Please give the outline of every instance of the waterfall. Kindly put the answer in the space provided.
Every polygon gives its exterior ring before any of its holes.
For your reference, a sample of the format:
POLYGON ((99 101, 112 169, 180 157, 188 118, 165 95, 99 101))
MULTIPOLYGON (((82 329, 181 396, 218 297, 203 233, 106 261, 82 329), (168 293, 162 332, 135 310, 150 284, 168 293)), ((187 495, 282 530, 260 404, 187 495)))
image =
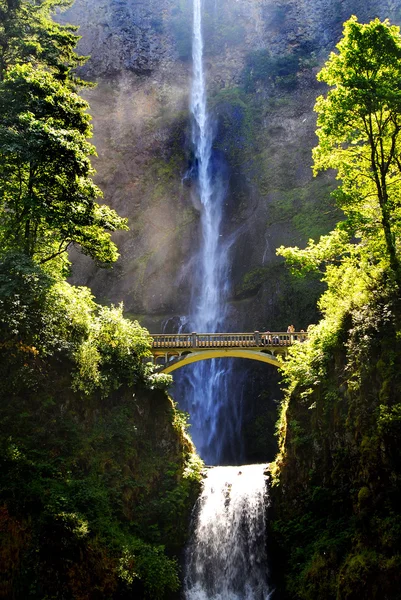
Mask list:
POLYGON ((216 467, 209 470, 196 513, 193 536, 186 553, 186 574, 184 584, 185 600, 267 600, 273 595, 268 585, 266 563, 266 527, 265 520, 267 496, 264 472, 266 465, 249 465, 238 467, 216 467))
MULTIPOLYGON (((193 0, 194 9, 193 20, 193 71, 190 107, 192 118, 192 141, 201 219, 201 242, 192 279, 192 293, 190 314, 184 327, 187 331, 210 332, 224 331, 226 327, 227 309, 227 297, 229 289, 228 243, 224 241, 222 226, 225 191, 223 171, 213 152, 213 125, 208 111, 202 28, 202 0, 193 0)), ((237 394, 231 394, 230 388, 231 382, 230 373, 233 363, 229 361, 214 360, 197 363, 176 376, 176 395, 182 408, 191 415, 191 435, 199 453, 206 463, 211 465, 242 462, 242 449, 240 432, 242 419, 241 385, 237 385, 237 394)))
MULTIPOLYGON (((184 593, 185 600, 267 600, 272 596, 268 584, 266 548, 266 483, 263 464, 237 467, 215 467, 209 470, 197 508, 193 534, 186 551, 184 593)), ((202 0, 193 0, 193 78, 191 98, 192 140, 197 177, 197 190, 201 212, 201 242, 197 260, 197 268, 193 278, 191 314, 183 328, 199 332, 224 331, 227 320, 227 299, 229 287, 228 242, 224 242, 222 231, 223 209, 225 195, 221 170, 217 168, 213 148, 213 129, 207 105, 206 77, 204 72, 202 22, 202 0)), ((241 442, 242 408, 241 379, 237 375, 235 394, 232 393, 232 364, 222 360, 198 362, 175 379, 184 398, 180 404, 190 413, 191 434, 200 455, 208 465, 240 463, 243 457, 241 442)))
POLYGON ((217 322, 222 318, 223 302, 221 287, 225 261, 221 259, 219 251, 219 240, 222 215, 220 194, 216 194, 216 183, 213 179, 212 168, 212 152, 213 134, 207 107, 207 98, 205 78, 203 63, 203 40, 202 33, 201 0, 194 0, 193 45, 193 78, 191 99, 192 127, 192 139, 195 158, 198 170, 198 188, 201 207, 202 241, 198 267, 198 275, 201 286, 196 286, 198 297, 193 299, 192 313, 192 321, 195 328, 199 331, 216 331, 217 322))

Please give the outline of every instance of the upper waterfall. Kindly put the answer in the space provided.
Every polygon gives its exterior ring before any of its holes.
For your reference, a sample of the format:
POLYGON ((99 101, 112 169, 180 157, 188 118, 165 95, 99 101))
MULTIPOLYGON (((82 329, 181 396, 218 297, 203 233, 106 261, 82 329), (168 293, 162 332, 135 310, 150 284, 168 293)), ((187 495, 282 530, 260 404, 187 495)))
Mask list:
MULTIPOLYGON (((192 293, 190 313, 182 326, 188 331, 209 332, 224 331, 227 326, 227 292, 229 285, 228 251, 222 230, 223 210, 225 198, 224 167, 213 152, 214 128, 207 101, 207 79, 204 66, 204 41, 202 27, 202 0, 193 0, 193 23, 192 46, 193 69, 190 107, 192 119, 192 144, 196 177, 196 192, 200 209, 200 226, 199 247, 193 265, 197 266, 191 271, 192 293)), ((241 405, 232 399, 229 388, 231 365, 226 365, 220 360, 213 360, 206 363, 198 363, 183 374, 179 386, 183 397, 181 405, 191 416, 191 434, 200 455, 208 464, 221 464, 229 460, 233 462, 242 462, 240 435, 241 405)), ((180 380, 179 374, 175 381, 180 380)))
POLYGON ((200 253, 198 263, 198 290, 197 295, 192 304, 192 326, 199 331, 215 331, 224 311, 222 300, 222 287, 224 287, 224 277, 223 273, 226 262, 225 257, 219 251, 219 241, 222 216, 220 187, 217 183, 212 171, 212 155, 213 131, 208 113, 206 83, 203 58, 204 48, 202 29, 202 0, 194 0, 193 31, 193 75, 191 97, 192 131, 192 141, 198 176, 198 193, 202 208, 201 214, 202 238, 200 253))

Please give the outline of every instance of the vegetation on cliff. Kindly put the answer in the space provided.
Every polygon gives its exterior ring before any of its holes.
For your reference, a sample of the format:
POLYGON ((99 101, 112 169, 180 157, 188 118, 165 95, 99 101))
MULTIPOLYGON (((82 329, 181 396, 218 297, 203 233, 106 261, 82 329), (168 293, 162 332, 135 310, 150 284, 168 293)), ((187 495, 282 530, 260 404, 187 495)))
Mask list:
POLYGON ((123 319, 121 307, 101 307, 95 304, 88 289, 72 287, 60 277, 46 273, 27 256, 13 254, 0 260, 0 533, 1 539, 0 598, 119 598, 130 592, 152 598, 162 598, 179 585, 176 555, 180 552, 187 530, 188 516, 197 493, 200 467, 192 445, 185 433, 185 422, 164 391, 170 377, 153 374, 145 359, 149 356, 150 336, 137 323, 123 319))
POLYGON ((186 433, 186 422, 165 392, 171 378, 155 374, 149 362, 151 337, 137 322, 125 319, 121 307, 98 306, 87 288, 73 287, 65 280, 69 265, 66 251, 72 243, 103 265, 116 261, 118 253, 109 233, 127 225, 114 211, 95 202, 101 193, 93 183, 89 157, 95 150, 87 141, 90 132, 88 106, 77 93, 82 84, 71 70, 84 60, 73 51, 78 38, 73 27, 58 25, 51 20, 51 12, 71 3, 67 1, 0 0, 0 472, 0 598, 58 598, 69 599, 147 597, 154 599, 168 597, 179 588, 177 556, 185 540, 188 516, 198 490, 201 464, 186 433))
MULTIPOLYGON (((243 300, 258 296, 258 308, 252 308, 258 319, 267 319, 269 329, 278 329, 298 318, 299 328, 317 320, 316 302, 323 289, 311 276, 296 283, 289 276, 282 261, 271 264, 270 248, 284 236, 289 243, 305 242, 309 236, 316 238, 330 231, 341 214, 330 195, 335 186, 332 177, 323 175, 316 179, 309 179, 309 171, 305 168, 307 180, 303 174, 304 164, 309 166, 310 154, 306 147, 293 145, 292 122, 301 120, 300 89, 313 85, 313 73, 317 60, 312 42, 306 39, 287 52, 274 53, 265 47, 247 53, 235 86, 211 90, 210 107, 216 118, 217 132, 213 147, 223 155, 229 166, 230 178, 227 217, 236 223, 248 220, 250 211, 250 197, 260 197, 260 216, 265 227, 266 256, 262 256, 264 265, 249 267, 249 263, 240 262, 241 250, 234 258, 234 300, 243 300), (284 309, 283 297, 294 298, 299 316, 293 316, 284 309), (286 121, 289 127, 284 130, 286 121)), ((245 242, 239 237, 238 247, 245 242)))
POLYGON ((346 217, 333 232, 316 243, 311 241, 306 249, 283 248, 279 250, 298 271, 323 270, 328 289, 319 300, 324 319, 311 330, 308 342, 293 348, 290 360, 283 365, 287 388, 279 427, 280 451, 274 470, 273 498, 276 507, 272 527, 284 560, 283 581, 284 597, 295 599, 395 599, 399 597, 401 556, 400 499, 401 459, 399 446, 401 381, 399 368, 401 323, 399 264, 401 116, 400 75, 401 39, 398 28, 376 20, 363 26, 354 17, 345 24, 344 36, 319 76, 333 88, 317 101, 319 146, 314 151, 316 169, 335 167, 342 182, 335 196, 346 217))

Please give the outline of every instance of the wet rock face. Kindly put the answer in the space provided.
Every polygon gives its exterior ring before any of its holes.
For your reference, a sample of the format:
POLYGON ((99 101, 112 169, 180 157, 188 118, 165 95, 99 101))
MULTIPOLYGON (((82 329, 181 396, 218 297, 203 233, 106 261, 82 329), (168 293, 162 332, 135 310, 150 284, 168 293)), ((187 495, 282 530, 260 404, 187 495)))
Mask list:
POLYGON ((97 78, 112 76, 125 71, 135 73, 139 75, 149 75, 166 55, 172 50, 164 31, 164 19, 163 15, 171 2, 167 0, 76 0, 72 9, 62 16, 63 21, 73 21, 80 24, 80 33, 82 37, 80 49, 83 54, 90 54, 91 58, 84 71, 88 76, 97 78))
POLYGON ((383 19, 391 16, 393 18, 397 16, 394 12, 394 3, 389 0, 380 1, 376 0, 289 0, 280 4, 281 10, 285 15, 285 19, 291 35, 295 38, 301 34, 306 35, 312 41, 316 48, 325 49, 329 51, 333 50, 341 35, 343 22, 349 19, 351 15, 356 15, 361 22, 365 22, 377 17, 383 19))
MULTIPOLYGON (((225 165, 227 194, 223 234, 235 242, 230 248, 232 269, 232 319, 241 330, 286 327, 298 309, 298 328, 305 328, 310 318, 299 299, 301 291, 292 289, 283 271, 277 271, 276 246, 299 244, 328 231, 338 217, 329 198, 334 179, 325 175, 313 180, 311 150, 316 143, 314 101, 324 88, 316 82, 316 73, 341 36, 342 22, 355 13, 362 22, 378 16, 401 20, 401 10, 393 0, 204 0, 205 63, 209 89, 209 104, 215 120, 216 136, 214 147, 216 159, 225 165)), ((99 152, 94 164, 106 201, 129 219, 130 231, 115 236, 122 256, 112 270, 99 270, 85 257, 74 258, 74 282, 90 285, 100 301, 123 302, 127 310, 155 332, 164 320, 187 313, 191 295, 191 273, 197 268, 196 251, 199 246, 200 226, 194 183, 187 175, 192 166, 190 137, 189 96, 191 77, 192 0, 77 0, 71 9, 59 18, 80 25, 80 52, 91 55, 83 74, 98 83, 96 88, 86 92, 93 116, 94 142, 99 152)), ((303 291, 306 303, 315 304, 309 289, 303 291)))

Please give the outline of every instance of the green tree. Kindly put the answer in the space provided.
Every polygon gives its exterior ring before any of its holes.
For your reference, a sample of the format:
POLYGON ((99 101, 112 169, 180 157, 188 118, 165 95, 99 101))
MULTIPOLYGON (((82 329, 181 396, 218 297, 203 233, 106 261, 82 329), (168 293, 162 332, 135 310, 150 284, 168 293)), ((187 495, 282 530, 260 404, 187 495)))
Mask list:
POLYGON ((73 51, 78 39, 73 28, 61 26, 51 21, 50 14, 58 6, 67 6, 70 2, 52 0, 35 3, 25 1, 8 0, 0 4, 1 24, 0 35, 0 239, 4 251, 22 251, 42 264, 63 255, 72 244, 78 244, 83 252, 102 264, 110 264, 118 258, 116 246, 110 239, 110 232, 127 228, 126 221, 113 210, 95 201, 102 194, 92 180, 93 170, 88 156, 95 154, 95 148, 87 141, 91 134, 90 118, 87 113, 88 105, 77 93, 81 83, 70 70, 84 60, 73 51))
POLYGON ((331 88, 326 95, 318 98, 316 104, 319 144, 313 151, 315 175, 320 170, 333 168, 342 184, 336 194, 338 203, 347 217, 330 236, 325 236, 318 245, 311 240, 306 250, 280 248, 278 252, 293 262, 300 262, 303 267, 310 268, 328 260, 341 261, 341 257, 362 255, 372 264, 380 264, 391 273, 396 283, 401 286, 401 270, 397 240, 400 234, 401 162, 401 39, 399 28, 377 19, 368 24, 359 24, 355 16, 344 24, 344 36, 337 46, 339 52, 331 54, 325 66, 318 75, 318 79, 327 83, 331 88))
POLYGON ((77 81, 71 70, 85 62, 86 57, 80 56, 74 51, 79 38, 76 34, 78 27, 71 25, 62 25, 54 21, 50 16, 57 10, 63 10, 72 5, 74 0, 0 0, 0 82, 4 79, 7 71, 10 67, 28 62, 36 66, 45 65, 55 73, 61 79, 71 79, 77 81))

